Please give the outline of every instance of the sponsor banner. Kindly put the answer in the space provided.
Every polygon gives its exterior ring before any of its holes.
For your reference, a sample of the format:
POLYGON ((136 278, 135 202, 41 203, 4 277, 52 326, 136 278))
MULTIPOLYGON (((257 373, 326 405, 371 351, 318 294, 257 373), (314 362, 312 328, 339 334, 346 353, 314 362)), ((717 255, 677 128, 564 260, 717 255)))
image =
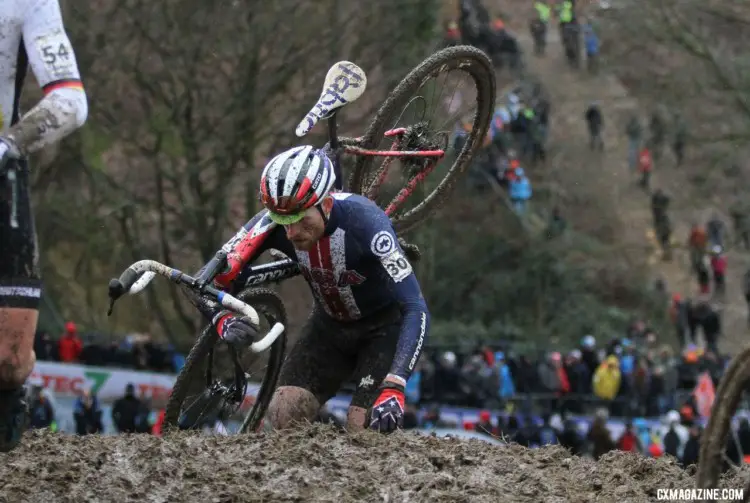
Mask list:
MULTIPOLYGON (((160 373, 62 363, 41 361, 37 361, 28 381, 38 381, 57 398, 77 397, 86 390, 91 390, 102 403, 112 402, 123 396, 127 384, 134 384, 136 397, 143 395, 158 403, 169 397, 176 378, 174 374, 160 373)), ((242 407, 252 406, 259 387, 258 383, 248 383, 246 397, 242 407)), ((338 410, 346 409, 350 400, 348 396, 343 399, 336 397, 329 402, 338 410)))
POLYGON ((144 395, 155 400, 165 399, 169 396, 175 379, 175 375, 138 371, 51 362, 37 361, 31 375, 30 380, 40 381, 45 388, 60 397, 77 396, 85 390, 90 390, 97 395, 100 401, 113 401, 123 396, 126 385, 130 383, 134 385, 137 396, 144 395))

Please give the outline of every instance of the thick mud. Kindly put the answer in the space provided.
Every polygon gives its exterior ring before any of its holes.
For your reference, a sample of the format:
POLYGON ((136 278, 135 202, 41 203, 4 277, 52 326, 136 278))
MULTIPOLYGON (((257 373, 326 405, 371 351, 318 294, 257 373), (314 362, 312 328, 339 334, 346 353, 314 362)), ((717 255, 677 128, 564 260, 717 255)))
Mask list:
MULTIPOLYGON (((477 441, 420 437, 413 433, 399 433, 388 437, 369 432, 355 435, 341 434, 326 426, 316 425, 290 433, 271 433, 238 437, 213 437, 179 433, 160 438, 144 435, 79 437, 37 432, 26 435, 23 445, 12 453, 0 455, 0 502, 273 502, 277 501, 364 502, 548 502, 569 501, 581 503, 598 501, 625 502, 655 501, 657 488, 692 488, 693 476, 667 459, 654 460, 626 453, 611 453, 598 462, 571 456, 560 447, 530 450, 517 446, 493 446, 477 441)), ((726 479, 725 487, 741 488, 742 480, 726 479)))

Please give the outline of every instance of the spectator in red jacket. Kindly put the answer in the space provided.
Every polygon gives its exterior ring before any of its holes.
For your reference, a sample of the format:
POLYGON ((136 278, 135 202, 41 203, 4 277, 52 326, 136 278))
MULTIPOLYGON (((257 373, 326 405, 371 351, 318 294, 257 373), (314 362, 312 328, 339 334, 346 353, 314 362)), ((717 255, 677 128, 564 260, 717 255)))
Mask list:
POLYGON ((625 426, 625 430, 624 432, 618 441, 617 448, 620 450, 627 452, 640 452, 642 451, 639 440, 633 429, 632 422, 628 421, 625 426))
POLYGON ((639 156, 639 171, 641 175, 641 178, 639 183, 642 188, 646 190, 650 188, 650 179, 653 168, 653 162, 650 150, 646 147, 641 149, 639 156))
POLYGON ((82 340, 77 335, 77 328, 74 322, 70 321, 65 324, 65 332, 61 337, 58 343, 58 350, 60 361, 71 363, 78 361, 83 348, 82 340))
POLYGON ((165 409, 161 409, 158 414, 155 422, 153 426, 151 432, 153 435, 161 437, 163 431, 165 419, 165 409))
POLYGON ((711 262, 711 266, 713 274, 715 293, 720 296, 724 296, 725 286, 725 277, 727 266, 727 262, 726 257, 723 253, 722 247, 718 245, 715 245, 712 250, 711 262))

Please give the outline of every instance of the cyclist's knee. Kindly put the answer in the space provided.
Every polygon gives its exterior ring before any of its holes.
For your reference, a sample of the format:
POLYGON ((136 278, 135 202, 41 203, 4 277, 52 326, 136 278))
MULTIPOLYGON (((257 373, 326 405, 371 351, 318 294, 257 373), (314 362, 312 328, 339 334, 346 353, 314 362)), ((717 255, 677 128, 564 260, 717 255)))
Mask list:
POLYGON ((301 422, 312 422, 320 408, 320 404, 313 393, 303 388, 292 386, 281 386, 275 391, 267 412, 266 417, 274 429, 283 429, 291 427, 294 423, 301 422))
POLYGON ((34 336, 38 314, 37 310, 14 308, 0 308, 0 389, 6 389, 15 388, 22 385, 31 373, 35 362, 35 355, 33 349, 34 336))
POLYGON ((366 428, 367 410, 366 408, 354 406, 350 406, 348 410, 347 417, 347 429, 350 431, 360 431, 366 428))

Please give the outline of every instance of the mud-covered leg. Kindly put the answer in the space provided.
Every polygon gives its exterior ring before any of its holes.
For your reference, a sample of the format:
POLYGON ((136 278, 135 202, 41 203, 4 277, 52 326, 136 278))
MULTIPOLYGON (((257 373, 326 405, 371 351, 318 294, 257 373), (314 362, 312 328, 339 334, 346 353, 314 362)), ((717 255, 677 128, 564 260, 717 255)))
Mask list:
POLYGON ((32 371, 35 361, 33 348, 41 291, 37 258, 37 244, 28 188, 28 169, 24 162, 18 161, 12 169, 13 176, 0 177, 0 452, 8 452, 18 445, 28 420, 23 384, 32 371))
POLYGON ((295 423, 304 422, 312 422, 320 408, 320 404, 312 392, 302 388, 293 386, 281 386, 276 391, 273 396, 266 415, 264 427, 275 429, 286 429, 292 427, 295 423))
POLYGON ((342 383, 352 372, 354 365, 351 355, 340 350, 331 340, 341 336, 336 333, 336 328, 326 325, 326 320, 320 313, 314 312, 303 328, 299 338, 287 356, 280 373, 278 387, 271 400, 262 429, 286 429, 298 422, 312 422, 318 414, 322 404, 335 395, 342 383))

